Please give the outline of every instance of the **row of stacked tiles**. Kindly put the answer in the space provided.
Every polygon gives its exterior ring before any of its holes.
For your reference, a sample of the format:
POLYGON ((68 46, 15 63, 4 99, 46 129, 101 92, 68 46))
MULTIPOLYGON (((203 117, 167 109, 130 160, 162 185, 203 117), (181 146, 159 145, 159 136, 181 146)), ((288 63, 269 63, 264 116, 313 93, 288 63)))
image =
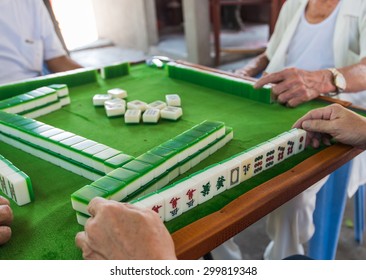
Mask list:
POLYGON ((226 190, 234 187, 265 170, 270 168, 291 156, 304 150, 306 138, 306 131, 299 129, 293 129, 276 137, 253 148, 245 151, 217 164, 213 165, 182 180, 169 186, 131 202, 137 206, 150 209, 156 211, 160 216, 163 221, 169 221, 200 204, 204 203, 216 195, 226 190))
POLYGON ((61 84, 56 84, 45 87, 42 87, 35 90, 6 99, 0 101, 0 110, 10 113, 19 114, 23 115, 27 117, 32 118, 38 117, 49 113, 59 109, 64 106, 70 104, 70 100, 69 93, 67 85, 61 84))
POLYGON ((73 208, 77 211, 87 214, 86 207, 92 198, 96 196, 100 196, 119 201, 123 200, 135 193, 136 191, 141 192, 149 186, 159 181, 160 187, 164 186, 170 181, 196 164, 200 161, 199 155, 204 153, 206 157, 216 151, 221 146, 212 147, 219 139, 228 142, 232 137, 232 130, 228 131, 229 137, 225 137, 226 133, 224 124, 220 122, 214 122, 204 121, 204 122, 154 148, 121 167, 109 173, 99 180, 92 183, 75 192, 71 197, 73 208), (210 146, 212 150, 207 150, 210 146))
POLYGON ((34 200, 34 195, 30 178, 23 172, 16 167, 9 161, 0 155, 0 189, 7 197, 11 199, 20 206, 29 203, 34 200))
POLYGON ((105 174, 121 166, 132 159, 133 157, 125 154, 120 151, 107 146, 63 130, 54 127, 41 122, 18 115, 9 114, 4 112, 0 112, 0 132, 11 138, 17 138, 24 142, 29 143, 41 150, 60 157, 63 159, 69 159, 81 166, 91 167, 88 169, 96 170, 100 174, 105 174))

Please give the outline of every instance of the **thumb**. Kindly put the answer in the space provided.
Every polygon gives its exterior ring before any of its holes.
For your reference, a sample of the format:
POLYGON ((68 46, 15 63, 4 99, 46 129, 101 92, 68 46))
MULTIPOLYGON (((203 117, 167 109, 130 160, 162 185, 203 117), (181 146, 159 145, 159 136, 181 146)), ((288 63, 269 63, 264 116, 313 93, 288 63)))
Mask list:
POLYGON ((329 120, 307 120, 302 123, 302 127, 303 129, 308 131, 322 133, 331 134, 332 128, 332 127, 329 120))

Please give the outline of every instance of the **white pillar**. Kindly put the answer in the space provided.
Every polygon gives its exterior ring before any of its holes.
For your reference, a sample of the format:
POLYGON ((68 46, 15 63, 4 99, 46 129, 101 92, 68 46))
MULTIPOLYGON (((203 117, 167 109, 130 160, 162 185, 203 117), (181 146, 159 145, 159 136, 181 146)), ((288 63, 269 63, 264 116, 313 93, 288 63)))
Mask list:
POLYGON ((183 9, 184 21, 185 33, 187 48, 188 55, 187 60, 194 63, 211 66, 213 62, 211 55, 210 32, 210 11, 209 0, 183 0, 183 9))

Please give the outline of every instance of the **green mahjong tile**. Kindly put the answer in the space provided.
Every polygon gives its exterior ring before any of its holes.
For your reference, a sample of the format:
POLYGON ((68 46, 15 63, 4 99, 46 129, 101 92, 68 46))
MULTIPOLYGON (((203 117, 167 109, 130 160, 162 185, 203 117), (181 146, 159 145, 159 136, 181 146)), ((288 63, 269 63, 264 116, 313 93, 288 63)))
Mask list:
POLYGON ((195 144, 200 141, 199 140, 199 139, 192 136, 182 134, 180 135, 179 135, 173 138, 173 140, 174 140, 191 145, 195 144))
POLYGON ((119 180, 113 177, 105 176, 95 181, 91 184, 93 186, 101 189, 106 191, 111 195, 119 191, 125 187, 126 183, 126 182, 119 180))
POLYGON ((149 151, 148 152, 168 159, 172 157, 177 154, 177 151, 173 149, 166 148, 160 147, 162 146, 158 146, 149 151))
POLYGON ((49 85, 48 87, 53 89, 57 91, 60 90, 68 88, 66 84, 51 84, 53 85, 49 85))
POLYGON ((207 137, 208 133, 207 133, 203 131, 190 129, 190 130, 187 131, 181 134, 182 135, 189 136, 200 140, 206 137, 207 137))
POLYGON ((30 131, 34 129, 43 125, 46 125, 42 122, 36 121, 34 119, 34 122, 27 124, 22 126, 22 129, 26 131, 30 131))
POLYGON ((142 175, 143 175, 151 171, 155 167, 152 165, 135 159, 123 165, 123 168, 136 172, 142 175))
POLYGON ((71 197, 72 200, 75 200, 85 204, 89 204, 89 203, 92 199, 96 197, 100 197, 107 198, 109 195, 110 194, 106 191, 96 187, 90 185, 86 185, 72 194, 71 197))
POLYGON ((22 127, 26 125, 31 124, 37 121, 35 121, 35 120, 27 118, 23 118, 25 119, 20 119, 17 121, 13 123, 15 125, 19 127, 22 127))
POLYGON ((47 125, 46 124, 38 127, 36 127, 30 131, 34 134, 38 134, 38 135, 42 133, 43 132, 50 130, 54 128, 53 126, 47 125))
POLYGON ((172 139, 160 145, 160 147, 165 148, 171 149, 177 151, 177 153, 178 153, 184 150, 190 146, 189 144, 180 142, 173 139, 172 139))
POLYGON ((27 102, 34 101, 34 97, 30 95, 26 94, 23 94, 16 97, 22 102, 27 102))
POLYGON ((153 154, 149 152, 146 153, 136 158, 136 160, 137 160, 156 166, 158 166, 162 164, 166 161, 166 158, 153 154))
POLYGON ((115 168, 120 167, 132 160, 134 159, 134 157, 126 154, 121 153, 113 157, 108 159, 104 162, 106 166, 108 166, 112 168, 115 168))
POLYGON ((112 177, 125 182, 128 184, 138 179, 141 175, 137 172, 132 171, 124 168, 118 168, 107 174, 110 177, 112 177))

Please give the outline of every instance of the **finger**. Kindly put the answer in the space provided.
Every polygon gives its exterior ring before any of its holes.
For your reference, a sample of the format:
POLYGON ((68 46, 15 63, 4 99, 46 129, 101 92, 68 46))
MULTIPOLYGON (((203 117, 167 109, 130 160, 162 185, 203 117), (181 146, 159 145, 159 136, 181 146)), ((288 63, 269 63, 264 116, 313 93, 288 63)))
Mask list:
POLYGON ((308 131, 316 132, 320 133, 324 133, 332 135, 332 130, 333 132, 334 128, 330 121, 326 120, 307 120, 302 123, 302 128, 308 131))
POLYGON ((12 232, 10 227, 6 226, 0 226, 0 245, 2 245, 9 241, 11 237, 12 232))
POLYGON ((94 251, 89 245, 87 241, 87 236, 85 232, 78 232, 75 238, 75 242, 76 246, 80 248, 82 252, 83 256, 84 259, 89 260, 100 260, 105 259, 102 255, 97 252, 94 251))
POLYGON ((96 214, 103 205, 110 202, 110 201, 104 198, 98 197, 96 197, 92 199, 88 205, 87 210, 90 214, 91 216, 95 216, 96 214))
POLYGON ((307 120, 316 120, 316 119, 320 120, 324 119, 325 120, 329 120, 331 116, 332 112, 332 111, 331 107, 334 105, 330 105, 332 106, 329 106, 313 110, 310 111, 302 117, 297 121, 296 120, 295 124, 292 126, 298 128, 302 128, 306 129, 303 126, 303 122, 307 120))
POLYGON ((78 248, 82 249, 84 245, 85 247, 86 245, 86 235, 85 231, 81 231, 83 232, 78 232, 75 237, 75 243, 78 248))
POLYGON ((265 85, 271 83, 277 83, 283 81, 283 76, 281 72, 277 72, 279 73, 274 73, 265 75, 261 78, 254 84, 254 88, 259 89, 257 88, 261 88, 265 85))
POLYGON ((9 200, 8 200, 2 196, 0 196, 0 205, 6 205, 10 206, 10 204, 9 200))
POLYGON ((10 226, 13 220, 13 214, 11 209, 9 205, 0 205, 0 225, 5 225, 10 226))

